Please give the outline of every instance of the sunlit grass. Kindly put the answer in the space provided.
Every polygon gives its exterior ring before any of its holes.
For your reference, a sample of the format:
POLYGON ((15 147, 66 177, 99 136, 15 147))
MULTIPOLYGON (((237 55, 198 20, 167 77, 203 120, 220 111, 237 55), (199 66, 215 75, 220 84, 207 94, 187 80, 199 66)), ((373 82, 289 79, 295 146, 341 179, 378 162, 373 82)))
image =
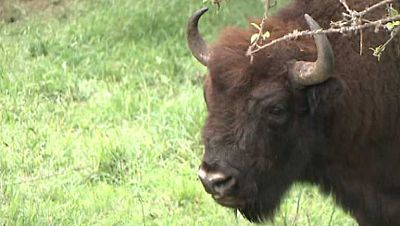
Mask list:
MULTIPOLYGON (((206 194, 197 179, 196 172, 202 153, 200 130, 206 113, 202 97, 202 75, 207 71, 191 57, 186 47, 184 32, 186 19, 194 10, 202 6, 202 1, 110 0, 69 2, 63 10, 33 12, 26 15, 22 13, 16 23, 0 23, 0 225, 249 225, 245 220, 231 211, 217 205, 206 194)), ((320 195, 316 189, 305 186, 296 186, 282 205, 273 222, 266 225, 350 225, 355 223, 332 203, 332 199, 320 195)), ((261 2, 229 1, 219 12, 214 8, 202 22, 201 28, 207 39, 212 41, 220 27, 228 25, 246 26, 246 18, 262 15, 261 2)))

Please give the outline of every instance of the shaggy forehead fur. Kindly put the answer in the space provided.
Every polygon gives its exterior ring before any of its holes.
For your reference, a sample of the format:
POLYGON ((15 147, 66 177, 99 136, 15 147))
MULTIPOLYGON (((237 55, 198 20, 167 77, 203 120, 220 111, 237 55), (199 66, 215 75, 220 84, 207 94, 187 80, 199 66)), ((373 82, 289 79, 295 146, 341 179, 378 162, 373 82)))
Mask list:
MULTIPOLYGON (((316 57, 316 51, 314 42, 312 37, 300 38, 297 40, 281 42, 266 48, 255 54, 253 62, 250 62, 250 57, 246 55, 250 42, 251 35, 258 32, 255 28, 251 27, 247 29, 231 28, 227 28, 222 31, 217 42, 212 46, 211 51, 210 61, 208 66, 212 83, 222 89, 235 90, 248 87, 252 82, 270 78, 274 76, 282 76, 286 75, 288 62, 294 60, 314 61, 316 57)), ((296 29, 306 29, 296 22, 285 22, 271 16, 267 21, 264 30, 270 31, 271 35, 264 44, 280 37, 296 29)))

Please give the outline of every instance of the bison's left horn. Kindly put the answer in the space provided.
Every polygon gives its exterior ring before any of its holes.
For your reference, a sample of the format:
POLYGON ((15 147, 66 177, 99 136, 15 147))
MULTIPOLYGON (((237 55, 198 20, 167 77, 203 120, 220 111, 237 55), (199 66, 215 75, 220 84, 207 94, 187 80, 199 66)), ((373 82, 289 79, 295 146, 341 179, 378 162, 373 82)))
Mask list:
MULTIPOLYGON (((323 82, 333 75, 334 67, 334 54, 330 43, 326 35, 327 34, 315 34, 314 37, 318 54, 316 62, 312 62, 296 61, 292 66, 290 70, 293 81, 297 84, 302 86, 306 86, 318 84, 323 82)), ((312 17, 305 13, 305 18, 308 25, 312 31, 322 29, 319 25, 312 17)))
POLYGON ((198 29, 198 24, 199 20, 204 13, 208 11, 208 7, 205 7, 195 12, 192 17, 189 18, 187 26, 187 37, 188 45, 194 57, 201 63, 205 66, 207 66, 209 57, 207 44, 206 44, 204 40, 201 36, 198 29))

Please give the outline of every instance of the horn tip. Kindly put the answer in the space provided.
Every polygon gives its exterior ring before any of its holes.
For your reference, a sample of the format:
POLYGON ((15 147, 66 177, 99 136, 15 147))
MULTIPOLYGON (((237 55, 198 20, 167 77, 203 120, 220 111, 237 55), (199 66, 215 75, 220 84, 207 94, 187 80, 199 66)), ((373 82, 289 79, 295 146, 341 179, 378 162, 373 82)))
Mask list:
POLYGON ((209 7, 205 7, 201 8, 197 11, 199 15, 201 15, 205 13, 209 10, 209 7))
POLYGON ((204 7, 200 9, 199 9, 192 15, 192 19, 197 20, 205 13, 210 9, 208 7, 204 7))
POLYGON ((307 23, 311 30, 316 30, 321 29, 320 25, 308 14, 305 14, 304 16, 307 23))
POLYGON ((206 7, 201 8, 200 11, 202 11, 207 12, 209 9, 210 8, 206 6, 206 7))

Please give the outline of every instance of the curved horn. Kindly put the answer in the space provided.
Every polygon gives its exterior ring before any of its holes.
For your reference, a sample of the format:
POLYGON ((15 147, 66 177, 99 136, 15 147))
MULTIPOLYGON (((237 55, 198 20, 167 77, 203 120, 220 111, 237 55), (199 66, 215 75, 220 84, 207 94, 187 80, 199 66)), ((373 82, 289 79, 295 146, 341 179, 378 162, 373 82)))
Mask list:
POLYGON ((200 9, 197 11, 189 18, 187 26, 187 40, 189 48, 196 59, 205 66, 207 66, 209 57, 207 44, 205 42, 201 36, 198 29, 198 24, 199 20, 204 13, 208 11, 208 7, 203 7, 205 8, 200 9))
MULTIPOLYGON (((293 64, 291 70, 290 68, 292 78, 294 82, 300 85, 305 86, 313 85, 321 83, 325 81, 333 75, 334 67, 334 54, 330 43, 326 35, 327 34, 315 34, 314 38, 318 54, 316 62, 310 62, 298 61, 293 64)), ((308 25, 312 31, 322 29, 319 25, 312 17, 305 13, 305 18, 308 25)))

